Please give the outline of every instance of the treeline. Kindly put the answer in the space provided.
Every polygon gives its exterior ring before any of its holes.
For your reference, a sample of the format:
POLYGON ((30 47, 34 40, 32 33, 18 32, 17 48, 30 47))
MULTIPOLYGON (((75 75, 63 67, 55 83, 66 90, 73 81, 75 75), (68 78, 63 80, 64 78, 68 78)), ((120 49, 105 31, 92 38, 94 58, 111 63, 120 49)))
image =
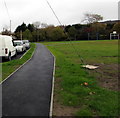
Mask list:
POLYGON ((64 32, 63 27, 56 27, 52 25, 43 24, 45 25, 40 28, 39 29, 39 24, 38 26, 34 24, 30 24, 26 25, 24 22, 23 24, 17 27, 15 31, 15 37, 16 35, 17 39, 20 39, 21 38, 21 34, 23 39, 27 39, 34 42, 43 41, 61 41, 66 40, 67 36, 64 32))
POLYGON ((23 39, 27 39, 34 42, 45 41, 58 41, 75 40, 102 40, 109 39, 110 35, 111 32, 116 31, 120 34, 120 22, 114 22, 110 21, 112 22, 102 22, 104 23, 97 22, 89 24, 79 24, 64 26, 58 26, 56 27, 52 25, 43 24, 40 29, 40 25, 30 24, 27 25, 24 23, 16 28, 15 32, 15 36, 19 39, 21 38, 21 34, 23 39))
POLYGON ((120 22, 108 22, 110 23, 105 22, 101 23, 100 22, 97 22, 93 23, 84 25, 80 24, 76 24, 71 26, 70 25, 65 28, 67 33, 68 33, 72 40, 76 39, 77 40, 105 40, 110 38, 110 33, 114 32, 112 31, 118 31, 116 32, 120 34, 120 22))

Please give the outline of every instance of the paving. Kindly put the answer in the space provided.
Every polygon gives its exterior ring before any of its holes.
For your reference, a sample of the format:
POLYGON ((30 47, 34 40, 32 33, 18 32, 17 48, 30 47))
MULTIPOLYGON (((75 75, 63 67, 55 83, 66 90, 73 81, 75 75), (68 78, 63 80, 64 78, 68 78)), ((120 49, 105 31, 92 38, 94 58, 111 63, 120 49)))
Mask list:
POLYGON ((49 116, 50 106, 51 92, 52 88, 53 70, 54 62, 54 58, 45 46, 37 43, 36 46, 36 50, 31 60, 27 63, 20 69, 9 78, 2 84, 2 115, 5 116, 49 116))

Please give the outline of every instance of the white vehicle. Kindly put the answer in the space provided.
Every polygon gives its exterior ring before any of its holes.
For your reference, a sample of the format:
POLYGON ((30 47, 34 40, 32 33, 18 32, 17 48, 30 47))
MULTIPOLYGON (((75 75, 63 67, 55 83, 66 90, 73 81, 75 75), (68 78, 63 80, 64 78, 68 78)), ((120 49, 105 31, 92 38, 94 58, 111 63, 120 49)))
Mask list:
POLYGON ((23 40, 24 45, 25 43, 26 49, 28 49, 30 48, 30 44, 29 40, 23 40))
POLYGON ((13 40, 11 36, 1 35, 0 36, 0 57, 2 57, 6 59, 11 60, 11 56, 12 58, 15 54, 16 56, 16 48, 14 46, 13 40))
POLYGON ((25 43, 24 45, 22 40, 14 40, 14 44, 17 51, 18 52, 22 52, 26 51, 25 43))

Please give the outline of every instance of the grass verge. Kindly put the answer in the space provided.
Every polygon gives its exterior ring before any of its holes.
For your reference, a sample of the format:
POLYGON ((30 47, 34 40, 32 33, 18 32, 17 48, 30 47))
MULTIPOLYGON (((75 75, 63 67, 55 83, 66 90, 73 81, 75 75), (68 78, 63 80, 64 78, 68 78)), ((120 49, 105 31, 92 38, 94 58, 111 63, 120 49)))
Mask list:
POLYGON ((13 72, 23 64, 29 59, 30 59, 31 55, 32 57, 33 52, 35 49, 36 45, 32 43, 31 46, 30 50, 21 58, 23 59, 18 59, 7 62, 1 64, 2 68, 2 78, 0 79, 0 83, 1 82, 13 72))
POLYGON ((63 105, 61 109, 58 107, 60 106, 55 106, 56 102, 54 105, 55 109, 54 107, 53 115, 56 116, 62 116, 69 115, 69 112, 68 114, 64 113, 67 111, 64 109, 64 106, 69 106, 69 109, 73 107, 77 109, 77 112, 72 113, 73 116, 99 116, 116 117, 120 115, 119 112, 120 109, 119 104, 118 97, 120 94, 120 92, 119 92, 112 90, 107 89, 100 86, 99 86, 97 78, 95 76, 91 76, 85 68, 84 70, 81 66, 81 61, 76 52, 79 53, 87 64, 95 64, 93 65, 100 64, 117 64, 118 62, 118 42, 117 40, 115 41, 88 41, 72 42, 76 49, 76 51, 69 42, 65 43, 66 42, 45 43, 50 50, 56 57, 56 64, 55 85, 55 95, 57 99, 56 101, 61 105, 63 105), (59 112, 56 112, 56 108, 60 109, 59 112))

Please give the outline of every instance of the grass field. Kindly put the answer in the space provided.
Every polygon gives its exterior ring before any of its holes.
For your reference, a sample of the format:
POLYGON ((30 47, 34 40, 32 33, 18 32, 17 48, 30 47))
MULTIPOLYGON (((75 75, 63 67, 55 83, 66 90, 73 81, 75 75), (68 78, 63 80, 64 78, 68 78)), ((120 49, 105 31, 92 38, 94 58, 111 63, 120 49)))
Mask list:
POLYGON ((120 94, 118 91, 118 77, 118 67, 118 42, 119 41, 116 40, 112 41, 84 41, 70 42, 72 43, 66 42, 58 42, 44 43, 44 45, 47 45, 48 49, 55 55, 56 59, 56 65, 55 82, 54 103, 53 115, 56 116, 111 116, 115 117, 119 115, 119 111, 120 111, 118 104, 118 94, 120 94), (82 62, 81 59, 85 60, 84 61, 84 64, 89 64, 98 65, 99 67, 98 69, 94 70, 88 70, 81 67, 82 62), (77 55, 79 54, 80 56, 77 55))
POLYGON ((7 77, 19 67, 28 60, 31 56, 35 48, 35 44, 31 44, 31 47, 29 51, 24 55, 22 59, 18 59, 7 62, 5 62, 1 64, 2 68, 1 72, 2 70, 2 78, 0 78, 0 82, 6 78, 7 77))

